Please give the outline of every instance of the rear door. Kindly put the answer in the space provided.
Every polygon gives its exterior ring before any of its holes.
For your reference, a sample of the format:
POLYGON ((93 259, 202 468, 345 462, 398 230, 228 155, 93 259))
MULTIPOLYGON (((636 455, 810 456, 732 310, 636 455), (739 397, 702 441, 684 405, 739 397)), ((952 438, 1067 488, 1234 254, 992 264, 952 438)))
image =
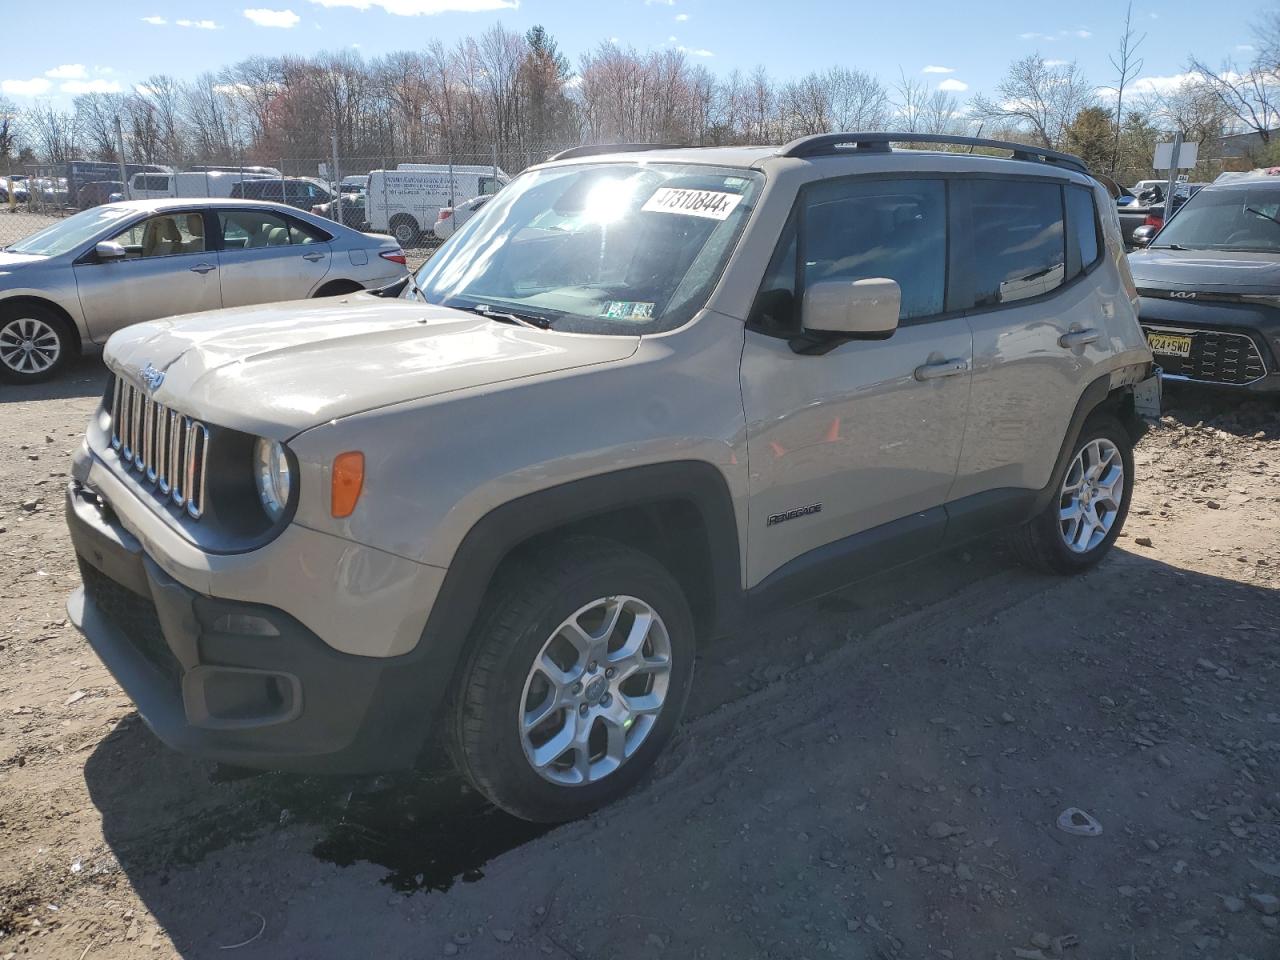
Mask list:
POLYGON ((258 209, 218 209, 216 217, 221 248, 218 254, 223 304, 227 307, 306 298, 314 294, 329 270, 331 255, 327 234, 285 213, 258 209))
POLYGON ((974 342, 974 368, 970 417, 953 499, 986 492, 1036 490, 1048 483, 1077 401, 1110 349, 1104 328, 1106 305, 1096 285, 1085 279, 1102 262, 1104 249, 1092 192, 1086 188, 1049 179, 972 179, 957 182, 957 201, 964 213, 959 248, 965 261, 958 274, 974 342))
POLYGON ((750 494, 747 585, 752 587, 788 563, 821 548, 837 551, 856 544, 848 539, 892 522, 920 551, 941 540, 946 519, 942 509, 955 477, 968 410, 971 334, 963 315, 949 309, 946 290, 948 267, 948 183, 940 177, 829 180, 805 189, 766 277, 748 327, 740 372, 748 435, 750 494), (815 280, 893 278, 903 290, 900 326, 889 339, 855 340, 806 352, 800 339, 803 289, 815 280))
POLYGON ((126 248, 126 259, 100 262, 91 250, 73 266, 82 309, 92 340, 100 343, 116 330, 129 324, 177 314, 216 309, 222 305, 217 256, 207 241, 207 222, 201 209, 171 211, 139 220, 110 238, 126 248))

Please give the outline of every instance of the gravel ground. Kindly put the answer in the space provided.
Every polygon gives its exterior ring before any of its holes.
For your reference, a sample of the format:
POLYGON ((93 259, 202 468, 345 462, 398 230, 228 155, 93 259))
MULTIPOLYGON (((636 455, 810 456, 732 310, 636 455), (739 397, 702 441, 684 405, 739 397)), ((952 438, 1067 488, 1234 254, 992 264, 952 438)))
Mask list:
POLYGON ((999 544, 979 544, 881 576, 702 649, 690 719, 656 773, 636 794, 586 820, 548 831, 494 813, 445 773, 353 780, 254 775, 189 761, 159 746, 65 617, 63 599, 78 581, 60 510, 69 455, 103 386, 100 364, 90 357, 43 390, 0 393, 0 748, 0 957, 133 958, 563 957, 993 958, 1280 958, 1280 464, 1280 405, 1192 394, 1172 395, 1169 414, 1138 448, 1135 508, 1115 554, 1088 576, 1052 580, 1016 568, 999 544), (1081 807, 1103 825, 1099 837, 1070 836, 1054 824, 1067 807, 1081 807))

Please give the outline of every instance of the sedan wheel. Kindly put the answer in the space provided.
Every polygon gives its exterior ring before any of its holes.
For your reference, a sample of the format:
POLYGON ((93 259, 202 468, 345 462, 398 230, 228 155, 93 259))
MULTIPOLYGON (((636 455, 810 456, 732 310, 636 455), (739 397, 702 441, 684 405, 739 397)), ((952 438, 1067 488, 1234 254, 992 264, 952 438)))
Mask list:
POLYGON ((16 379, 36 379, 45 377, 58 365, 64 354, 64 346, 59 331, 48 320, 28 315, 21 315, 4 321, 0 328, 0 365, 16 379))

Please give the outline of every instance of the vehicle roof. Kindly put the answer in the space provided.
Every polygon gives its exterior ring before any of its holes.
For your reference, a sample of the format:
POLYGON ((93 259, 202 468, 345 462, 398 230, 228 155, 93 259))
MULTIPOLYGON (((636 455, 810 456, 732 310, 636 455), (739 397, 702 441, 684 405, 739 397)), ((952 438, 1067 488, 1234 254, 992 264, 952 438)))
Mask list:
POLYGON ((189 208, 193 206, 218 208, 227 207, 237 208, 258 207, 296 213, 304 212, 283 203, 242 198, 202 197, 169 197, 141 200, 119 201, 104 206, 140 212, 163 212, 167 210, 189 208))
POLYGON ((1201 192, 1210 191, 1216 192, 1227 190, 1255 189, 1261 186, 1280 189, 1280 177, 1270 176, 1261 176, 1250 178, 1244 178, 1226 181, 1209 183, 1202 186, 1201 192))
POLYGON ((917 171, 923 165, 935 164, 939 170, 974 169, 992 173, 1032 175, 1071 179, 1084 183, 1092 180, 1077 171, 1056 165, 987 154, 964 153, 952 151, 893 148, 886 152, 846 150, 804 158, 788 158, 780 155, 781 147, 773 145, 718 147, 678 147, 596 154, 551 161, 544 165, 607 163, 667 163, 700 164, 767 171, 774 165, 801 163, 832 166, 831 176, 838 175, 851 164, 866 165, 872 170, 880 170, 903 161, 917 171), (843 169, 839 172, 833 168, 837 164, 843 169))

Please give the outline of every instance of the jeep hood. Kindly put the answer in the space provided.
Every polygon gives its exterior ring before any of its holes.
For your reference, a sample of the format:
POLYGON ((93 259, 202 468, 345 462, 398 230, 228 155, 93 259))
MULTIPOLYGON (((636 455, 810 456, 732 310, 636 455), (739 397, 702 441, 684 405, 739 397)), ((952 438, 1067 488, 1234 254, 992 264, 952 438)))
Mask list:
POLYGON ((282 440, 317 424, 393 403, 624 359, 636 351, 639 337, 578 335, 505 324, 456 309, 362 295, 219 310, 132 325, 112 335, 105 348, 107 367, 141 386, 147 367, 164 374, 151 396, 157 401, 208 422, 282 440))
POLYGON ((1280 253, 1216 250, 1176 250, 1161 248, 1150 248, 1129 254, 1128 260, 1136 285, 1142 290, 1148 289, 1224 293, 1280 293, 1280 253))

